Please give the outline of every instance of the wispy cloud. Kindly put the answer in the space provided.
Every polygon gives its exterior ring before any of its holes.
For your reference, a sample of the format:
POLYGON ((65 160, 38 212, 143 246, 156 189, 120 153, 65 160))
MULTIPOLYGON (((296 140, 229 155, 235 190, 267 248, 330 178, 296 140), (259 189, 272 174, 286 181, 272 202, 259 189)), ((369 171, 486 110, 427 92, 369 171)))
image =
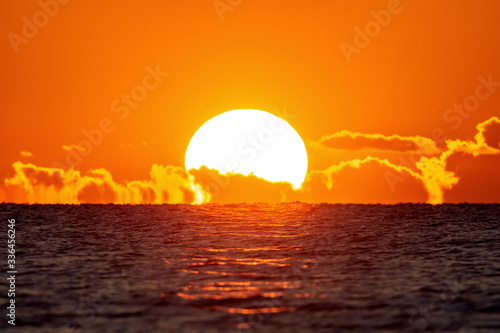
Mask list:
POLYGON ((389 136, 377 133, 372 133, 370 134, 344 130, 324 136, 317 142, 326 147, 339 149, 356 150, 371 150, 394 151, 402 152, 415 151, 421 151, 428 155, 436 154, 440 152, 434 141, 428 138, 420 136, 402 136, 395 134, 389 136))
POLYGON ((78 150, 84 152, 86 151, 86 148, 82 146, 76 144, 73 144, 69 145, 63 145, 62 148, 65 151, 78 150))
POLYGON ((34 156, 33 153, 32 153, 28 151, 21 151, 20 154, 21 156, 26 157, 32 157, 34 156))

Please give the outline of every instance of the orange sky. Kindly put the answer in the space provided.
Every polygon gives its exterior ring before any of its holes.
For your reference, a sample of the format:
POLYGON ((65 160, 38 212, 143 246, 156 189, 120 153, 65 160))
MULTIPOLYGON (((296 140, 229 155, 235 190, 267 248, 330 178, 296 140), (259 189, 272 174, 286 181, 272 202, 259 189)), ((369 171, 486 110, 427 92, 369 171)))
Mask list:
POLYGON ((497 1, 468 2, 446 1, 316 1, 213 0, 197 1, 28 1, 10 1, 0 13, 1 107, 0 202, 210 202, 299 200, 313 202, 500 202, 500 146, 500 121, 494 117, 500 115, 500 28, 498 24, 500 5, 497 1), (233 177, 227 186, 212 186, 214 177, 208 169, 188 174, 183 167, 186 148, 192 135, 207 120, 225 111, 244 108, 266 110, 286 119, 304 139, 309 157, 309 174, 301 191, 293 191, 284 184, 272 184, 258 179, 233 177), (83 139, 98 128, 101 134, 87 150, 79 148, 83 139), (137 102, 120 99, 135 94, 137 102))

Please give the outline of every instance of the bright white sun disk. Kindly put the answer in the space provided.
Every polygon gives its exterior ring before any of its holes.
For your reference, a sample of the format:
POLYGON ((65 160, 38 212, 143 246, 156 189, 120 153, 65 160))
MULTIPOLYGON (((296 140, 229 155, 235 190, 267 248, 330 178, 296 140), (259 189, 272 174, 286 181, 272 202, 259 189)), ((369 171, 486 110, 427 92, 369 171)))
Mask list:
POLYGON ((218 170, 221 174, 236 173, 247 175, 251 173, 257 176, 273 182, 285 181, 291 183, 295 188, 299 188, 304 180, 307 170, 307 154, 304 143, 298 133, 284 120, 264 111, 249 109, 242 109, 225 112, 205 122, 193 136, 188 146, 185 157, 185 166, 187 170, 194 168, 198 169, 202 166, 218 170))

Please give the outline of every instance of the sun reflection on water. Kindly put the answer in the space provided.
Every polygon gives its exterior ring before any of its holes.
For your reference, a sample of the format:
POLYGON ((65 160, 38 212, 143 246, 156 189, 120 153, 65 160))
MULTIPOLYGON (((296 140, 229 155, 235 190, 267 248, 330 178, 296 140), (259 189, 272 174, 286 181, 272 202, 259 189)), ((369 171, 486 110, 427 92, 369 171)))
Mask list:
POLYGON ((258 205, 248 206, 226 206, 198 207, 201 213, 207 209, 212 209, 209 220, 195 214, 186 223, 187 230, 179 241, 182 251, 175 257, 162 258, 163 261, 180 274, 184 274, 183 279, 184 283, 175 293, 175 297, 186 302, 192 302, 193 306, 199 306, 232 314, 275 313, 296 311, 296 307, 285 305, 292 299, 310 299, 326 297, 320 291, 317 281, 304 279, 301 271, 310 267, 315 262, 314 258, 304 256, 304 242, 308 241, 307 215, 308 211, 300 205, 258 205))

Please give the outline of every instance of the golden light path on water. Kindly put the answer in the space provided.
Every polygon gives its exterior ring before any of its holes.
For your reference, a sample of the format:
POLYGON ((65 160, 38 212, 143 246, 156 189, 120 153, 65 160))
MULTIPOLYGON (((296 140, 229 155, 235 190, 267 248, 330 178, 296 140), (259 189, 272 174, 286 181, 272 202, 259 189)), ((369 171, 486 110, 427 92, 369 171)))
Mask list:
MULTIPOLYGON (((188 225, 190 229, 183 233, 185 238, 178 241, 183 244, 197 244, 201 246, 184 248, 177 257, 162 258, 164 262, 179 273, 185 275, 185 282, 175 294, 178 298, 197 304, 203 304, 213 310, 242 315, 279 313, 296 311, 296 306, 289 306, 282 300, 323 298, 327 295, 321 291, 320 284, 330 280, 327 276, 317 276, 306 281, 301 274, 303 270, 316 264, 314 258, 304 256, 304 244, 311 232, 307 227, 306 211, 301 204, 293 205, 249 205, 236 207, 211 205, 197 207, 200 219, 192 218, 188 225), (203 210, 210 210, 210 214, 204 214, 203 210)), ((239 328, 245 328, 248 323, 239 323, 239 328)))

